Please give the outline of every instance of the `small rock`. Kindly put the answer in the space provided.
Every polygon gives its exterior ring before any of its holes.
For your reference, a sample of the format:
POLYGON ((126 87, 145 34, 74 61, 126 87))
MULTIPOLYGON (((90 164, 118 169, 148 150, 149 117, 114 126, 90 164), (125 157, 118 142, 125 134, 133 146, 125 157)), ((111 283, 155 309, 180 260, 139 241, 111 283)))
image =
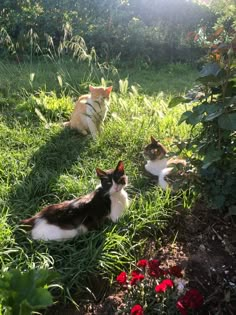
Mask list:
POLYGON ((205 251, 206 249, 205 245, 201 244, 200 244, 199 248, 201 251, 205 251))

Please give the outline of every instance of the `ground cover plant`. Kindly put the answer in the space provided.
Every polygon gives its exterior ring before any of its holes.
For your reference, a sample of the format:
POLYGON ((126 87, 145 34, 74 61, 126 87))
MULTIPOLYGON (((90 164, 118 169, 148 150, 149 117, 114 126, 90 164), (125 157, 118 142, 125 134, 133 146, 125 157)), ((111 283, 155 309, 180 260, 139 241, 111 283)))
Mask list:
MULTIPOLYGON (((156 243, 160 242, 161 232, 175 211, 176 204, 183 203, 187 208, 192 201, 185 191, 173 197, 170 192, 164 193, 143 174, 144 159, 142 153, 144 144, 149 138, 150 134, 156 134, 172 151, 175 138, 186 139, 190 128, 184 124, 179 127, 177 122, 185 106, 169 110, 168 105, 169 94, 165 94, 156 88, 151 96, 148 86, 129 85, 128 80, 120 74, 115 78, 106 77, 107 83, 112 83, 115 87, 112 97, 111 107, 102 133, 95 142, 89 137, 82 137, 77 132, 62 128, 62 122, 68 118, 73 106, 72 98, 55 79, 55 90, 47 90, 47 85, 50 80, 50 75, 44 77, 49 80, 38 91, 27 87, 28 81, 27 76, 22 84, 23 90, 11 87, 7 96, 3 92, 1 99, 1 208, 1 265, 2 271, 14 269, 25 270, 43 268, 52 269, 58 272, 60 288, 51 289, 56 300, 64 297, 73 299, 78 304, 83 290, 90 291, 90 297, 100 298, 115 275, 126 266, 135 262, 144 250, 145 240, 151 237, 156 243), (89 233, 74 240, 59 243, 51 242, 33 242, 19 225, 19 220, 35 213, 45 205, 72 198, 86 193, 94 189, 97 183, 94 167, 111 168, 117 163, 117 158, 124 161, 130 184, 127 189, 131 200, 130 207, 118 224, 107 223, 101 230, 89 233), (106 279, 98 291, 94 289, 94 283, 102 278, 106 279)), ((75 82, 83 93, 88 79, 83 73, 75 82)), ((182 76, 194 76, 195 70, 183 65, 182 76)), ((171 77, 176 72, 179 77, 180 66, 171 65, 171 77)), ((166 91, 170 90, 168 70, 162 84, 166 83, 166 91)), ((30 77, 32 67, 27 70, 30 77)), ((185 86, 190 87, 189 80, 185 86)), ((26 64, 20 67, 27 69, 26 64)), ((104 78, 101 83, 105 83, 104 78)))
POLYGON ((52 280, 56 278, 56 273, 54 273, 45 269, 40 269, 36 270, 30 270, 26 272, 21 272, 18 270, 14 270, 4 273, 0 280, 0 297, 1 301, 4 306, 3 309, 4 313, 13 314, 28 315, 32 314, 32 311, 41 310, 52 304, 53 302, 51 294, 48 291, 48 285, 52 280))

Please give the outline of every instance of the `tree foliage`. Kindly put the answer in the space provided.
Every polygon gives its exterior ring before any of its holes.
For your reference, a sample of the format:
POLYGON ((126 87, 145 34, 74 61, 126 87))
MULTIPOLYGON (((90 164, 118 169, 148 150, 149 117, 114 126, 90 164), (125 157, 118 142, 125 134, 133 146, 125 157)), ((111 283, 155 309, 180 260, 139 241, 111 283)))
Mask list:
POLYGON ((95 47, 98 54, 108 60, 118 56, 124 60, 144 59, 148 62, 171 61, 182 61, 194 59, 199 54, 198 50, 186 42, 186 35, 189 29, 195 29, 202 20, 208 21, 215 17, 208 8, 190 1, 182 0, 158 0, 154 1, 148 0, 131 0, 127 1, 117 0, 103 0, 99 1, 91 0, 64 0, 60 1, 36 0, 2 0, 0 4, 0 28, 4 28, 21 54, 28 51, 30 45, 26 35, 31 31, 37 35, 39 46, 44 48, 47 44, 48 34, 52 39, 56 48, 65 36, 80 36, 84 38, 89 48, 95 47))

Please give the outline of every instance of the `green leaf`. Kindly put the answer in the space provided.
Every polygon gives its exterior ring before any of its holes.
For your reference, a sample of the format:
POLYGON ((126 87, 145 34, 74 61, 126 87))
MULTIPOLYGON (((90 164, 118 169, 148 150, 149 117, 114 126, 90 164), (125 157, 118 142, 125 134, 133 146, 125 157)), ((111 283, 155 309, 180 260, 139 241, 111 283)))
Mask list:
POLYGON ((49 272, 47 269, 40 269, 38 270, 34 270, 34 279, 36 286, 37 287, 44 286, 44 285, 49 283, 53 280, 58 277, 58 273, 50 270, 49 272))
POLYGON ((205 112, 209 114, 214 113, 217 111, 222 110, 223 106, 223 104, 221 103, 207 103, 205 106, 205 112))
POLYGON ((197 78, 197 81, 199 81, 204 84, 214 83, 214 85, 217 84, 219 84, 221 79, 224 77, 225 73, 224 69, 221 68, 218 63, 209 63, 205 65, 199 74, 201 75, 197 78))
POLYGON ((191 111, 187 111, 183 113, 180 118, 178 122, 179 125, 183 122, 187 120, 189 117, 190 115, 191 117, 192 113, 191 111))
POLYGON ((236 130, 236 112, 231 112, 233 113, 226 113, 222 115, 218 118, 218 124, 220 128, 228 130, 236 130))
POLYGON ((34 293, 29 301, 29 303, 34 309, 38 308, 37 309, 46 307, 52 304, 53 302, 51 294, 49 293, 47 289, 42 288, 38 288, 32 293, 34 293))
POLYGON ((203 161, 203 164, 202 169, 206 169, 213 163, 221 159, 222 153, 222 151, 220 150, 215 150, 211 148, 213 147, 209 147, 209 151, 206 155, 203 161))
POLYGON ((12 315, 17 314, 26 315, 31 314, 31 311, 37 309, 44 308, 52 304, 53 302, 51 295, 45 287, 50 282, 58 276, 58 274, 54 272, 49 271, 45 269, 38 270, 30 270, 26 272, 21 272, 18 270, 14 270, 4 273, 2 278, 0 280, 0 290, 4 305, 8 306, 12 308, 12 315))
POLYGON ((218 63, 210 63, 206 64, 200 72, 199 75, 200 73, 200 78, 212 76, 215 77, 219 74, 222 68, 220 67, 218 63))
POLYGON ((204 116, 205 116, 204 112, 205 110, 200 107, 202 106, 197 106, 192 110, 194 111, 187 111, 183 113, 179 120, 178 124, 180 124, 185 121, 186 121, 187 124, 195 125, 203 120, 204 116))
POLYGON ((186 119, 186 123, 193 125, 195 125, 202 121, 205 115, 204 113, 199 114, 195 112, 193 112, 192 115, 188 115, 190 116, 186 119))
POLYGON ((174 107, 179 104, 184 103, 188 103, 192 101, 192 99, 183 97, 184 96, 177 96, 173 98, 172 98, 169 103, 168 106, 170 108, 174 107))
POLYGON ((206 117, 205 115, 204 121, 211 121, 220 116, 220 114, 221 116, 223 111, 222 109, 217 111, 216 111, 207 115, 206 117))
POLYGON ((16 314, 23 315, 31 315, 32 313, 32 309, 26 300, 25 300, 18 306, 16 305, 14 309, 13 308, 13 312, 16 314))
POLYGON ((203 103, 198 105, 194 107, 193 106, 193 111, 195 114, 199 114, 198 115, 203 113, 206 112, 208 104, 209 103, 205 103, 205 102, 203 103))

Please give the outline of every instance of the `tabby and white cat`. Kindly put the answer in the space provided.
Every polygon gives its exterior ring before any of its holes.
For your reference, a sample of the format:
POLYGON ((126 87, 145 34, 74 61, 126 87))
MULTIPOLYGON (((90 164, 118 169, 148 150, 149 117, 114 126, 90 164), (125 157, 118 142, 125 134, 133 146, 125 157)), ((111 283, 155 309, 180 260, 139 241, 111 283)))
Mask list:
POLYGON ((70 119, 70 121, 64 123, 64 126, 68 126, 72 128, 77 130, 84 135, 90 133, 94 139, 98 133, 105 118, 107 113, 110 98, 110 94, 112 90, 112 86, 106 88, 89 86, 90 94, 81 96, 76 103, 70 119))
POLYGON ((38 240, 46 240, 44 241, 55 240, 59 241, 72 238, 87 231, 97 229, 103 223, 106 218, 111 219, 115 223, 128 206, 129 202, 127 193, 124 189, 127 184, 128 180, 124 170, 124 164, 120 160, 115 169, 104 171, 96 167, 96 172, 102 183, 92 192, 84 196, 57 204, 50 205, 44 208, 34 216, 28 219, 22 220, 20 224, 28 225, 31 230, 31 235, 33 239, 38 240))
POLYGON ((168 182, 166 181, 165 176, 170 175, 172 171, 174 168, 173 164, 181 164, 184 166, 186 165, 186 161, 182 159, 176 158, 170 158, 166 157, 167 151, 165 147, 152 136, 151 137, 151 143, 144 147, 144 155, 148 160, 145 166, 146 171, 151 174, 155 176, 158 176, 158 183, 160 187, 164 190, 166 190, 168 186, 168 182))

